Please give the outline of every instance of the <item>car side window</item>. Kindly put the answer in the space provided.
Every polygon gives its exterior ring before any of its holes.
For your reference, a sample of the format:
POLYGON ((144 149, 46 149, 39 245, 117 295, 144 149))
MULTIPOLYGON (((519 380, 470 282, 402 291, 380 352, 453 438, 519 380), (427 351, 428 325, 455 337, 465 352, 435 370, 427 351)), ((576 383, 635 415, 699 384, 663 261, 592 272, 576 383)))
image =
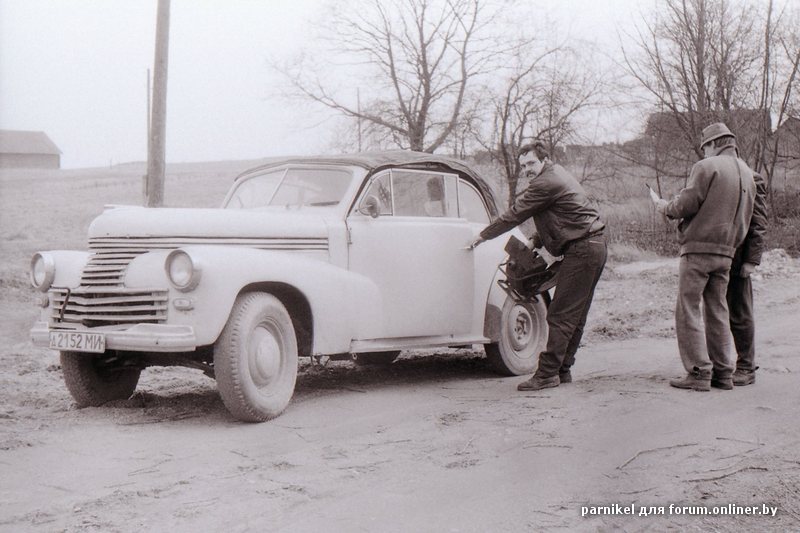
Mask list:
POLYGON ((395 215, 402 216, 435 217, 457 217, 455 190, 456 177, 444 174, 433 174, 427 172, 392 170, 392 181, 395 211, 395 215))
POLYGON ((458 196, 460 211, 460 217, 465 218, 471 222, 485 224, 489 223, 490 219, 481 195, 472 185, 463 180, 459 180, 458 187, 458 196))

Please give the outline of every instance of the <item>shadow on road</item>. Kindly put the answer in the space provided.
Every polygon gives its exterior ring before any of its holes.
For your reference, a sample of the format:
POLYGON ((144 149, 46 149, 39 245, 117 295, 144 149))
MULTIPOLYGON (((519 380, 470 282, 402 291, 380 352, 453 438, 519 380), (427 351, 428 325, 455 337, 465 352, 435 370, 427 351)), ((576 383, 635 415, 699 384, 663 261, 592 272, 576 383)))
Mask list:
POLYGON ((324 366, 316 365, 303 365, 298 375, 295 397, 315 390, 347 387, 354 388, 373 389, 411 383, 428 383, 461 380, 495 378, 500 377, 490 367, 485 357, 474 352, 448 353, 443 352, 427 355, 403 355, 391 365, 377 365, 357 366, 348 362, 331 362, 324 366))
MULTIPOLYGON (((429 384, 500 378, 492 369, 482 353, 466 350, 446 352, 405 353, 390 365, 376 365, 358 366, 348 361, 331 361, 324 365, 302 359, 292 402, 312 399, 317 396, 335 394, 339 391, 369 392, 411 384, 429 384)), ((180 377, 170 378, 170 369, 159 371, 156 379, 148 382, 143 373, 143 386, 128 400, 111 402, 100 407, 79 410, 82 416, 113 419, 117 425, 138 425, 191 420, 197 424, 222 423, 236 423, 228 413, 220 398, 214 381, 197 372, 185 373, 180 377)))

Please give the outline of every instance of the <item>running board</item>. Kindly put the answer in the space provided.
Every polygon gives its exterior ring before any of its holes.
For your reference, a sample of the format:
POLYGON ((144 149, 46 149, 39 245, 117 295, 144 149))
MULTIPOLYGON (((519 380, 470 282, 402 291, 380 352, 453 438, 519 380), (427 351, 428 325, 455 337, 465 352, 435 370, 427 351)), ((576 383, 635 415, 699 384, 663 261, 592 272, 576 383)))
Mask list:
POLYGON ((465 335, 453 335, 447 336, 406 337, 397 338, 362 340, 355 340, 351 342, 350 353, 357 353, 398 350, 417 348, 451 346, 459 346, 475 344, 486 344, 491 342, 490 338, 465 335))

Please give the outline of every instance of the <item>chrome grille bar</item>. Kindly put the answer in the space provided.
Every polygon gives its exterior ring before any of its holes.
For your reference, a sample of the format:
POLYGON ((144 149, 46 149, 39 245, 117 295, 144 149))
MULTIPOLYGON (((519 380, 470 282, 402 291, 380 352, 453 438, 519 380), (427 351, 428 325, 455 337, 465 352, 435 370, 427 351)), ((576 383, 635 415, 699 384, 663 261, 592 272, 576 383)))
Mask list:
POLYGON ((130 323, 158 323, 166 321, 167 313, 168 291, 159 289, 82 288, 73 290, 56 288, 49 291, 53 303, 51 318, 54 323, 79 323, 89 327, 130 323))

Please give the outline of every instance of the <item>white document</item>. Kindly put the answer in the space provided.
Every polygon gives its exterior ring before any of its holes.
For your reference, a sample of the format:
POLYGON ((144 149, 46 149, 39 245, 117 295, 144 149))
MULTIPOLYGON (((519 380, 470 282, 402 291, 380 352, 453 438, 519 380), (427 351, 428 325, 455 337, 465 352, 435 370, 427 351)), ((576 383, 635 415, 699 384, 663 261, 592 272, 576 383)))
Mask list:
POLYGON ((654 203, 657 203, 660 199, 660 198, 656 192, 648 185, 647 186, 648 190, 651 198, 654 203))

